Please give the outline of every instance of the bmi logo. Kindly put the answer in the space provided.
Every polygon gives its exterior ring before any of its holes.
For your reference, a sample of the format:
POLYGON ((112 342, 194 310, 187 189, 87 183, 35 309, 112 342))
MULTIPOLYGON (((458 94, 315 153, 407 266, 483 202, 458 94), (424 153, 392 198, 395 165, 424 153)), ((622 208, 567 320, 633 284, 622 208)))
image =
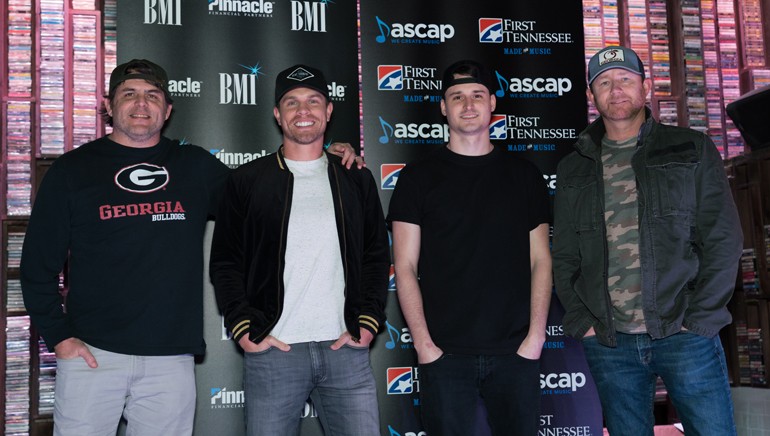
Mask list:
POLYGON ((490 139, 497 140, 504 140, 508 138, 506 120, 507 116, 504 114, 492 114, 491 119, 490 125, 489 127, 490 139))
POLYGON ((386 190, 390 190, 394 189, 398 180, 400 173, 401 169, 405 168, 405 164, 400 163, 398 164, 381 164, 381 189, 386 190))
POLYGON ((181 4, 182 0, 144 0, 144 24, 149 24, 172 25, 181 26, 181 4))
POLYGON ((249 72, 245 74, 233 73, 219 73, 220 83, 220 99, 219 104, 252 105, 256 105, 256 86, 259 75, 264 75, 262 68, 257 62, 254 66, 239 65, 249 72))
POLYGON ((479 42, 484 43, 503 43, 503 21, 499 18, 479 18, 479 42))
POLYGON ((309 1, 291 1, 292 9, 292 22, 291 31, 318 32, 326 32, 326 9, 327 3, 332 3, 328 1, 311 2, 309 1))
POLYGON ((419 391, 419 383, 417 375, 417 368, 409 367, 391 367, 387 369, 387 395, 398 395, 411 394, 419 391))
POLYGON ((378 65, 378 90, 384 91, 401 90, 403 89, 403 73, 401 65, 378 65))

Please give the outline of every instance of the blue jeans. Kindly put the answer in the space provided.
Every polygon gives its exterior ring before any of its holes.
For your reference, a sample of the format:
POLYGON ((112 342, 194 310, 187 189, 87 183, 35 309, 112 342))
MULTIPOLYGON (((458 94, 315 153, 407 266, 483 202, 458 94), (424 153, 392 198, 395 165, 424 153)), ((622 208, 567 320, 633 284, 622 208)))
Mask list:
POLYGON ((196 399, 193 355, 163 356, 140 356, 119 354, 99 349, 88 345, 98 364, 98 368, 89 368, 82 358, 58 359, 55 391, 54 436, 80 436, 116 434, 121 416, 127 419, 126 436, 139 435, 192 435, 196 399))
POLYGON ((380 434, 379 417, 375 380, 370 365, 368 348, 345 346, 334 352, 329 348, 334 341, 291 344, 291 350, 286 352, 273 348, 258 353, 244 353, 244 377, 245 407, 247 434, 251 436, 299 435, 300 417, 306 401, 312 393, 324 427, 325 434, 329 436, 364 436, 380 434))
POLYGON ((487 413, 488 422, 493 435, 509 436, 518 435, 532 436, 537 434, 540 406, 539 371, 539 361, 526 359, 514 353, 506 355, 468 355, 444 354, 436 361, 419 366, 420 392, 423 425, 429 435, 456 436, 476 434, 476 413, 479 397, 483 400, 487 413))
POLYGON ((608 429, 613 436, 652 436, 654 427, 653 406, 656 377, 661 376, 688 436, 736 435, 736 431, 724 352, 719 337, 708 338, 687 332, 681 332, 666 338, 654 340, 645 334, 617 334, 618 344, 616 348, 600 345, 595 337, 584 338, 583 343, 586 357, 598 391, 608 429))

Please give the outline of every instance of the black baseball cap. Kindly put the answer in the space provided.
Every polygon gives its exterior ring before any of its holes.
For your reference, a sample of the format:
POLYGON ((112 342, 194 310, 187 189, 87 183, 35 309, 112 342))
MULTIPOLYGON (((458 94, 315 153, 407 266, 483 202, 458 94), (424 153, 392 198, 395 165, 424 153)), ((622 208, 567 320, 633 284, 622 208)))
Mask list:
POLYGON ((451 86, 468 83, 476 83, 486 86, 490 93, 493 93, 494 88, 491 74, 483 65, 478 62, 471 60, 460 60, 451 65, 444 70, 442 82, 442 99, 446 92, 451 86), (463 77, 454 77, 458 75, 463 77))
POLYGON ((166 99, 170 101, 170 94, 167 87, 168 83, 168 77, 166 71, 158 65, 146 59, 135 59, 117 66, 110 75, 109 90, 110 95, 122 83, 130 79, 142 79, 163 90, 166 99))
POLYGON ((300 87, 304 87, 312 89, 322 94, 328 101, 329 96, 327 83, 322 72, 315 68, 302 64, 298 64, 284 70, 279 73, 276 78, 275 97, 275 105, 278 106, 281 99, 285 94, 293 89, 300 87))
POLYGON ((619 68, 626 70, 639 75, 644 79, 645 77, 644 67, 639 57, 632 49, 621 46, 608 46, 593 55, 588 64, 588 84, 591 85, 598 75, 610 69, 619 68))

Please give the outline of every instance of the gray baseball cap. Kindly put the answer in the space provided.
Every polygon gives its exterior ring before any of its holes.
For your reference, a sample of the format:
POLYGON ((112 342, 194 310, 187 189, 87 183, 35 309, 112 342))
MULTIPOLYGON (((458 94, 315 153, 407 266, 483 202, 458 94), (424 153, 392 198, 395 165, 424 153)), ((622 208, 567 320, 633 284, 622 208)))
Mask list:
POLYGON ((636 74, 640 75, 643 80, 645 77, 644 67, 638 56, 632 49, 621 46, 608 46, 596 53, 590 60, 588 66, 588 84, 590 86, 597 76, 605 71, 616 68, 621 68, 636 74))

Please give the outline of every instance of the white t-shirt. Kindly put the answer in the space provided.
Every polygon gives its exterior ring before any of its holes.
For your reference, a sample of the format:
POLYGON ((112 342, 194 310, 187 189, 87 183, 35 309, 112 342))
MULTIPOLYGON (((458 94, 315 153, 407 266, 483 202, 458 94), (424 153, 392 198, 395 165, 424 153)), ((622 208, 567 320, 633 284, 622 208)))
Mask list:
POLYGON ((309 161, 299 161, 285 160, 294 177, 293 194, 288 228, 284 276, 285 293, 283 311, 271 335, 288 344, 315 341, 336 340, 346 329, 344 319, 344 275, 334 209, 332 193, 327 170, 328 162, 324 154, 320 159, 309 161))

